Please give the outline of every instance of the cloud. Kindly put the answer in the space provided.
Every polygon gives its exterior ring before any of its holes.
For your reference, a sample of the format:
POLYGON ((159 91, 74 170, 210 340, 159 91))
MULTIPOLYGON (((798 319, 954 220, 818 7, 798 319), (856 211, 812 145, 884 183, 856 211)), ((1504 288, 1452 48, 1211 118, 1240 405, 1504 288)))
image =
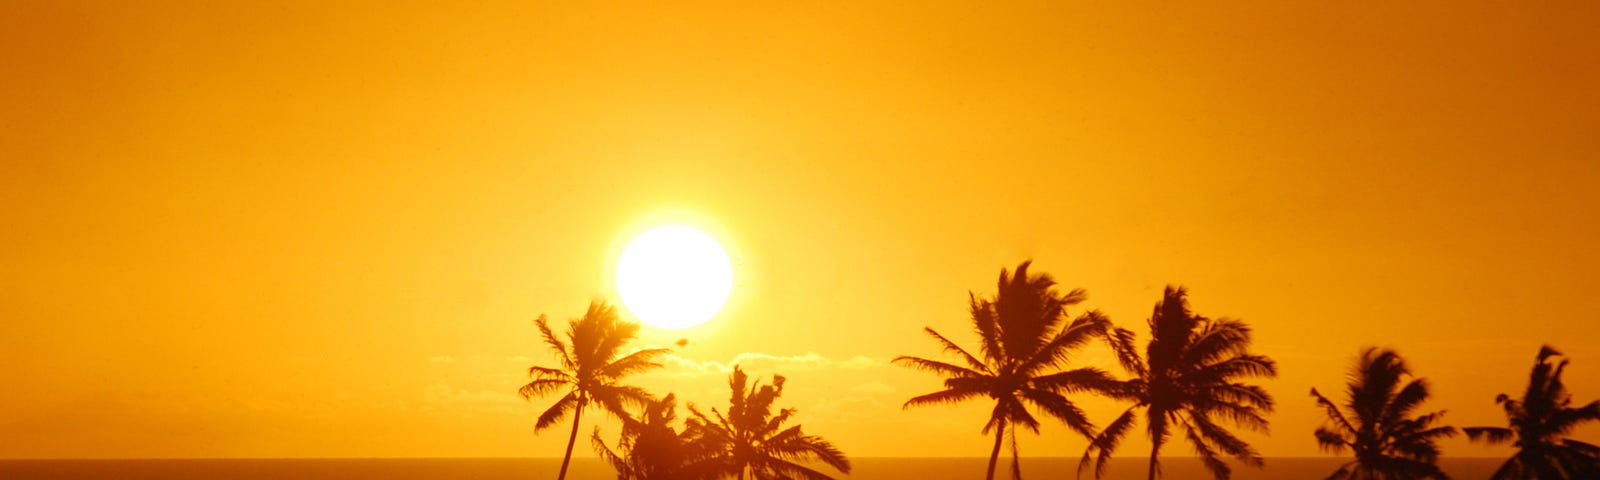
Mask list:
POLYGON ((850 420, 882 416, 886 412, 893 412, 893 406, 882 399, 877 397, 866 397, 855 396, 843 398, 824 398, 817 402, 814 406, 816 414, 838 420, 850 420))
POLYGON ((514 393, 489 390, 472 391, 454 388, 446 383, 434 383, 425 388, 421 395, 423 403, 420 411, 450 413, 469 416, 476 414, 492 412, 501 413, 513 413, 521 400, 514 393))
POLYGON ((703 361, 685 358, 673 353, 669 353, 663 357, 670 370, 676 375, 725 374, 731 372, 734 365, 738 365, 748 371, 775 371, 786 372, 803 370, 836 369, 859 370, 886 365, 886 361, 858 355, 844 360, 830 359, 814 352, 808 352, 802 355, 782 356, 751 352, 744 352, 725 362, 712 360, 703 361))

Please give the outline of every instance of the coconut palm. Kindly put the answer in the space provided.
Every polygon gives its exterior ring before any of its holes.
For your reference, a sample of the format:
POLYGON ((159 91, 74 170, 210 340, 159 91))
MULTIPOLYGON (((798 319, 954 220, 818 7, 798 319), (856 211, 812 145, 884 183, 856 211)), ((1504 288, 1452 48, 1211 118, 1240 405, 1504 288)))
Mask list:
POLYGON ((669 393, 665 398, 650 403, 637 418, 624 417, 619 441, 615 450, 609 447, 600 435, 600 428, 596 427, 591 440, 598 455, 616 469, 619 480, 674 480, 707 478, 706 467, 708 452, 686 432, 680 432, 673 426, 677 418, 675 411, 677 403, 675 396, 669 393))
POLYGON ((902 407, 957 403, 986 397, 995 403, 981 434, 995 434, 986 478, 993 480, 1003 440, 1010 434, 1013 478, 1021 478, 1015 430, 1024 426, 1037 434, 1040 423, 1028 406, 1065 423, 1067 427, 1089 438, 1094 435, 1094 426, 1065 394, 1083 392, 1109 393, 1119 383, 1099 368, 1083 367, 1062 371, 1071 351, 1112 331, 1111 323, 1097 311, 1086 312, 1064 326, 1066 307, 1083 302, 1087 295, 1081 288, 1063 294, 1054 288, 1056 283, 1049 274, 1029 275, 1030 262, 1022 262, 1013 273, 1001 269, 996 296, 985 299, 969 293, 970 314, 979 338, 979 355, 973 355, 930 327, 923 330, 947 353, 960 358, 961 365, 911 356, 896 357, 893 363, 943 376, 945 389, 909 399, 902 407))
POLYGON ((530 382, 520 388, 518 392, 525 400, 565 391, 564 395, 537 418, 535 432, 552 426, 564 419, 569 412, 573 414, 573 425, 558 478, 564 480, 584 409, 591 403, 614 416, 626 416, 624 405, 644 406, 653 399, 641 388, 619 384, 624 376, 661 366, 652 359, 668 351, 664 349, 642 349, 619 357, 623 347, 638 336, 639 324, 619 320, 614 307, 601 300, 592 301, 584 317, 570 321, 565 343, 553 333, 543 314, 535 322, 543 340, 557 356, 558 368, 532 366, 529 370, 530 382))
POLYGON ((726 414, 713 408, 710 416, 705 415, 691 403, 688 408, 693 416, 686 421, 686 431, 697 444, 714 452, 718 460, 713 470, 720 476, 735 476, 742 480, 749 476, 759 480, 802 478, 812 480, 832 480, 830 476, 802 464, 818 462, 848 474, 852 466, 845 455, 831 443, 821 437, 804 434, 800 425, 784 428, 784 424, 796 414, 796 409, 786 408, 774 411, 774 403, 783 393, 785 377, 775 374, 770 385, 749 385, 749 377, 736 364, 730 377, 731 400, 726 414))
POLYGON ((1543 346, 1538 354, 1527 389, 1520 400, 1501 393, 1495 401, 1502 406, 1509 420, 1510 428, 1494 427, 1463 428, 1470 440, 1496 444, 1511 443, 1519 450, 1492 475, 1493 480, 1536 479, 1600 478, 1600 448, 1592 444, 1565 437, 1582 423, 1600 420, 1600 401, 1593 401, 1580 407, 1573 407, 1571 397, 1562 383, 1561 376, 1569 361, 1565 358, 1553 359, 1562 354, 1548 346, 1543 346))
POLYGON ((1119 329, 1114 335, 1113 348, 1121 364, 1135 377, 1123 383, 1121 395, 1136 402, 1095 437, 1080 463, 1080 471, 1089 465, 1091 456, 1098 452, 1095 464, 1097 477, 1103 474, 1109 457, 1134 423, 1137 411, 1143 410, 1151 444, 1148 478, 1155 479, 1160 475, 1159 453, 1179 426, 1206 468, 1218 479, 1229 479, 1232 469, 1219 457, 1229 455, 1247 466, 1262 467, 1263 459, 1253 447, 1226 429, 1219 421, 1226 420, 1238 427, 1263 432, 1269 429, 1265 414, 1272 412, 1274 400, 1262 387, 1242 382, 1253 377, 1272 378, 1278 373, 1273 359, 1250 353, 1251 329, 1242 321, 1231 319, 1211 319, 1190 312, 1184 288, 1168 286, 1148 322, 1152 335, 1142 359, 1134 348, 1132 333, 1119 329))
POLYGON ((1348 401, 1344 405, 1344 411, 1313 388, 1311 394, 1326 412, 1328 424, 1315 430, 1316 440, 1324 450, 1336 453, 1352 450, 1356 457, 1329 476, 1328 480, 1403 480, 1448 478, 1437 465, 1439 450, 1435 441, 1456 434, 1454 427, 1432 425, 1445 413, 1441 411, 1415 416, 1411 415, 1429 396, 1428 383, 1419 377, 1402 384, 1403 377, 1412 375, 1400 356, 1392 350, 1369 348, 1362 351, 1347 384, 1348 401))

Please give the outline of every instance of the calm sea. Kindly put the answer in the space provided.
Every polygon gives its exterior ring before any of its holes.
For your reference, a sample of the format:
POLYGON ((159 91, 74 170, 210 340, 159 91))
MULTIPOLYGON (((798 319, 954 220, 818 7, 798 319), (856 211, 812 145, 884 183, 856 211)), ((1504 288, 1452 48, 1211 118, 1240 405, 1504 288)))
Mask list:
MULTIPOLYGON (((335 480, 518 480, 554 478, 561 459, 182 459, 132 460, 0 460, 0 479, 121 480, 199 479, 261 480, 272 479, 335 480)), ((987 458, 856 458, 851 479, 969 480, 983 478, 987 458)), ((1264 470, 1237 468, 1234 478, 1242 480, 1263 479, 1322 479, 1344 460, 1333 458, 1272 458, 1264 470)), ((1076 460, 1061 458, 1023 458, 1024 478, 1062 479, 1075 477, 1076 460)), ((1441 462, 1448 474, 1457 479, 1486 478, 1503 460, 1490 458, 1450 458, 1441 462)), ((1209 479, 1199 462, 1189 458, 1163 459, 1165 479, 1209 479)), ((615 474, 604 464, 592 459, 575 459, 568 477, 575 479, 613 479, 615 474)), ((1144 460, 1133 458, 1115 458, 1106 478, 1121 480, 1145 479, 1144 460)), ((1002 460, 1000 478, 1008 478, 1008 461, 1002 460)))

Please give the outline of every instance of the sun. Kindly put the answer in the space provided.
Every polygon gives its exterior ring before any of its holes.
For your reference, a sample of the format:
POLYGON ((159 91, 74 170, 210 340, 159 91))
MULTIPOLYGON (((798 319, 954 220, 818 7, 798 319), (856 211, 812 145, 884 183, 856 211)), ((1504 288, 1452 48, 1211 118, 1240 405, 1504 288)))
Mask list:
POLYGON ((721 245, 709 235, 692 227, 673 225, 654 228, 638 235, 622 251, 616 267, 616 285, 623 305, 645 324, 667 329, 682 329, 702 324, 719 312, 727 301, 732 290, 733 268, 728 255, 721 245))

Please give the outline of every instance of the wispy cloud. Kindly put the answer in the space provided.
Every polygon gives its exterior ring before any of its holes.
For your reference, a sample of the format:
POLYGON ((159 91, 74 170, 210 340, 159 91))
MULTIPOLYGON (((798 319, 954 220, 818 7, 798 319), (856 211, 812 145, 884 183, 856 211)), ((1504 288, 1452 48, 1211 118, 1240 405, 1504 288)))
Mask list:
POLYGON ((670 372, 677 375, 724 374, 732 371, 733 365, 740 365, 744 370, 757 371, 788 371, 826 369, 837 369, 858 370, 887 365, 883 360, 859 355, 843 360, 830 359, 814 352, 807 352, 801 355, 783 356, 752 352, 745 352, 737 355, 728 361, 700 360, 685 358, 674 353, 667 354, 663 358, 670 372))
POLYGON ((508 413, 514 412, 519 400, 513 393, 489 390, 472 391, 461 389, 457 389, 445 383, 435 383, 425 388, 421 395, 423 403, 421 412, 439 412, 466 415, 489 412, 508 413))

